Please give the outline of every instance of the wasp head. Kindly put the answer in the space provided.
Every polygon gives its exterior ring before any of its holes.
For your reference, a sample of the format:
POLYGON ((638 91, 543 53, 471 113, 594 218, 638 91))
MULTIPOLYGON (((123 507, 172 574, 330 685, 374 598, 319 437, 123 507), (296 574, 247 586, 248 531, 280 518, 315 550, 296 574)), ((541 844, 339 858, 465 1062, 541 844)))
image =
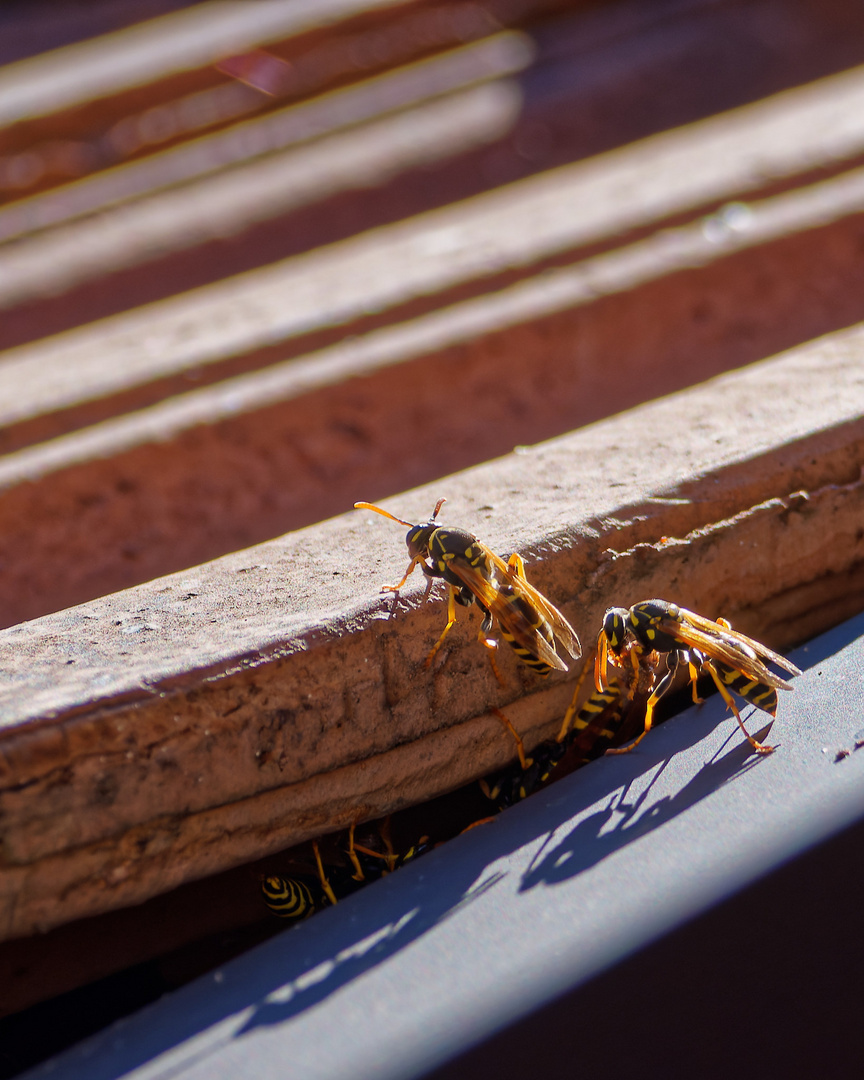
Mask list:
POLYGON ((439 527, 436 521, 437 516, 446 499, 442 497, 437 503, 428 522, 424 524, 411 526, 406 537, 406 543, 412 559, 425 558, 429 552, 429 546, 432 535, 439 527))
POLYGON ((624 646, 630 618, 629 611, 623 608, 609 608, 604 616, 601 635, 605 637, 608 648, 616 655, 620 654, 624 646))

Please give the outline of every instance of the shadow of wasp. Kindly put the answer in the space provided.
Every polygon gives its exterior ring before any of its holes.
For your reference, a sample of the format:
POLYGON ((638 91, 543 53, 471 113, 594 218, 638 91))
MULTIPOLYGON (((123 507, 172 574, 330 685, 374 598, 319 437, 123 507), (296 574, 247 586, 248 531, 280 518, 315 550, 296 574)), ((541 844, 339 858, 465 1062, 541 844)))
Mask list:
POLYGON ((554 779, 553 774, 563 775, 602 755, 630 752, 651 729, 656 706, 672 689, 680 664, 687 663, 694 703, 700 703, 695 682, 702 673, 710 675, 752 748, 760 755, 774 750, 748 734, 731 694, 775 716, 778 704, 777 689, 793 689, 789 682, 767 669, 766 660, 796 675, 801 673, 794 664, 762 644, 733 629, 725 618, 714 621, 667 601, 653 599, 625 608, 608 608, 600 631, 594 666, 595 690, 582 706, 576 707, 588 665, 582 673, 558 735, 537 745, 528 757, 518 733, 500 710, 493 711, 516 740, 519 762, 492 781, 480 781, 484 792, 499 811, 519 801, 554 779), (614 745, 632 739, 627 745, 614 745))

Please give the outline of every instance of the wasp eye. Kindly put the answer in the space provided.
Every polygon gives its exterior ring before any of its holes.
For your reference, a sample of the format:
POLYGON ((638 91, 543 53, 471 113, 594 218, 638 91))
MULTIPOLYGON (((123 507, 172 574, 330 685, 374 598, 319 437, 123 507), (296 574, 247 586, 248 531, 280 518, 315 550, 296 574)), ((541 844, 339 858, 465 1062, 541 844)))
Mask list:
POLYGON ((418 555, 425 555, 428 550, 428 545, 429 531, 427 526, 419 525, 411 528, 406 537, 406 542, 409 552, 412 558, 418 555))
POLYGON ((627 618, 627 610, 611 608, 607 611, 603 623, 603 631, 613 652, 617 652, 621 648, 626 634, 627 618))

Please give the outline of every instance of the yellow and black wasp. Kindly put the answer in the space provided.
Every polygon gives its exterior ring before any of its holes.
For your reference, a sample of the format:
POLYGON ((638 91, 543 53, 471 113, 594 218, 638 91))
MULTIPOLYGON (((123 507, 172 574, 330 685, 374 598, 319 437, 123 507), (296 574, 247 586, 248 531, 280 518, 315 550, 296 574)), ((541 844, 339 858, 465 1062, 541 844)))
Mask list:
POLYGON ((302 877, 285 878, 277 875, 269 875, 261 881, 261 889, 265 904, 270 912, 279 917, 299 922, 326 906, 326 897, 320 883, 317 879, 302 877))
MULTIPOLYGON (((443 580, 448 586, 448 620, 443 632, 426 658, 425 665, 430 665, 455 621, 455 605, 470 606, 475 600, 485 615, 477 638, 492 651, 498 643, 490 636, 496 621, 501 634, 523 662, 544 676, 554 669, 566 671, 567 665, 556 650, 559 643, 574 660, 582 654, 577 634, 561 613, 526 579, 523 560, 516 552, 506 562, 464 529, 442 526, 435 520, 445 500, 438 500, 429 522, 416 525, 402 520, 377 506, 364 502, 355 503, 355 508, 371 510, 409 528, 406 540, 411 560, 402 580, 396 586, 384 586, 383 591, 397 592, 418 565, 428 579, 425 600, 435 580, 443 580)), ((493 671, 501 680, 493 660, 493 671)))
MULTIPOLYGON (((586 701, 578 706, 582 682, 589 669, 587 665, 577 683, 572 699, 557 736, 541 743, 526 756, 521 739, 502 712, 492 709, 517 741, 519 761, 492 781, 480 781, 484 794, 495 803, 498 810, 504 809, 527 797, 553 779, 560 778, 601 756, 617 743, 631 737, 642 727, 646 705, 655 686, 657 669, 661 661, 657 652, 647 653, 641 650, 632 662, 622 666, 602 689, 595 689, 586 701)), ((623 654, 629 654, 636 646, 635 640, 625 643, 623 654)))
POLYGON ((343 897, 355 888, 360 888, 360 883, 352 884, 351 870, 342 865, 336 866, 329 876, 325 871, 318 842, 314 841, 311 846, 317 870, 317 875, 303 873, 297 876, 285 877, 270 874, 261 881, 261 890, 266 905, 271 913, 285 919, 298 922, 310 916, 323 908, 337 903, 337 892, 343 897))
POLYGON ((271 875, 262 880, 261 889, 266 907, 275 915, 292 921, 299 922, 325 907, 333 906, 367 884, 389 874, 430 850, 433 846, 427 836, 398 853, 393 850, 386 824, 377 832, 384 850, 378 850, 355 842, 353 825, 349 831, 348 846, 344 853, 348 861, 330 865, 325 869, 317 841, 312 846, 318 876, 306 875, 287 877, 271 875))
POLYGON ((608 751, 612 753, 625 753, 638 744, 651 727, 654 707, 661 696, 670 688, 680 662, 688 663, 694 702, 699 702, 695 683, 701 672, 710 675, 751 746, 760 754, 770 753, 774 748, 761 743, 747 732, 731 693, 774 716, 777 708, 777 689, 793 689, 787 681, 770 671, 765 663, 770 662, 793 674, 802 673, 794 664, 762 644, 733 629, 725 619, 711 620, 665 600, 652 599, 635 604, 629 609, 611 608, 606 612, 598 639, 598 650, 595 665, 595 681, 598 691, 608 686, 607 666, 609 662, 621 669, 629 665, 640 667, 645 656, 655 653, 666 655, 667 673, 653 688, 646 704, 644 730, 630 745, 608 751))

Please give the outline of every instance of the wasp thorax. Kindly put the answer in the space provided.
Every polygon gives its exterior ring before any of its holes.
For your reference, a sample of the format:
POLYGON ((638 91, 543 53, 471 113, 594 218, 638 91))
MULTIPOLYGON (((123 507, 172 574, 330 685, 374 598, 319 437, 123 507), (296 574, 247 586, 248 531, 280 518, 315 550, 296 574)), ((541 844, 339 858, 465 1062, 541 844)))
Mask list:
POLYGON ((655 621, 666 618, 677 620, 680 616, 680 608, 674 603, 658 599, 653 599, 636 604, 633 609, 635 617, 655 621))

